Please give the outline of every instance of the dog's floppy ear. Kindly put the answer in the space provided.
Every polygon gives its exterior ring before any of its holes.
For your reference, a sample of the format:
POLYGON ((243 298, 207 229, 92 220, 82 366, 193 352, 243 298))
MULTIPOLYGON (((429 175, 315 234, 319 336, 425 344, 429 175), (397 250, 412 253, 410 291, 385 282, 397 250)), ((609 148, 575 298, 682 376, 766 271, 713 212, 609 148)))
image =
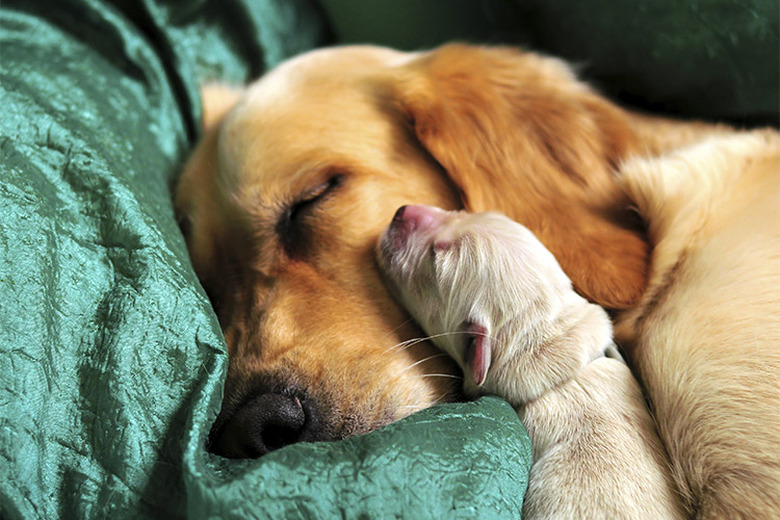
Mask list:
POLYGON ((418 140, 444 169, 460 191, 463 204, 469 211, 500 210, 531 229, 557 258, 579 292, 591 300, 610 308, 626 308, 637 302, 646 286, 648 247, 629 202, 613 178, 613 169, 637 144, 625 113, 578 82, 564 62, 511 49, 450 45, 418 57, 400 67, 394 84, 393 101, 411 126, 418 140))
POLYGON ((491 345, 491 340, 485 327, 477 323, 470 323, 466 325, 467 343, 464 360, 466 367, 467 374, 477 387, 481 387, 485 382, 490 365, 492 356, 491 345))

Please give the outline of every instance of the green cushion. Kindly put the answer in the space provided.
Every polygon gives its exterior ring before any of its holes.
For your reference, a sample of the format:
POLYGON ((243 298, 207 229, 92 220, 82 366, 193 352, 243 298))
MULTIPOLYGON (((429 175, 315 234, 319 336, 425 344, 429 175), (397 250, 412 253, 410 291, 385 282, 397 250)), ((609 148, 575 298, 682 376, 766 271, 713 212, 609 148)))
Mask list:
POLYGON ((58 0, 54 2, 3 0, 0 13, 0 253, 0 518, 249 518, 515 518, 522 504, 530 461, 529 441, 512 407, 495 398, 436 407, 368 435, 339 442, 295 445, 253 461, 227 461, 204 452, 204 441, 219 409, 227 363, 225 345, 216 319, 188 261, 185 244, 175 222, 168 187, 196 137, 200 110, 196 87, 203 79, 222 78, 243 82, 287 56, 322 43, 326 32, 316 7, 307 1, 271 0, 137 1, 58 0))

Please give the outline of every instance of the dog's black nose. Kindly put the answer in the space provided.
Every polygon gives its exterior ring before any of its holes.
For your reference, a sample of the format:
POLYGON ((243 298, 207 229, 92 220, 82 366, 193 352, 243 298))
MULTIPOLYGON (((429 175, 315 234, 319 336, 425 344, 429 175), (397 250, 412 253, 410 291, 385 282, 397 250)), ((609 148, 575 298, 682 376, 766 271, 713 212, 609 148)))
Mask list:
POLYGON ((215 453, 230 458, 256 458, 283 447, 306 439, 306 432, 312 430, 312 413, 298 396, 279 393, 263 393, 253 397, 244 403, 236 412, 219 430, 210 448, 215 453))

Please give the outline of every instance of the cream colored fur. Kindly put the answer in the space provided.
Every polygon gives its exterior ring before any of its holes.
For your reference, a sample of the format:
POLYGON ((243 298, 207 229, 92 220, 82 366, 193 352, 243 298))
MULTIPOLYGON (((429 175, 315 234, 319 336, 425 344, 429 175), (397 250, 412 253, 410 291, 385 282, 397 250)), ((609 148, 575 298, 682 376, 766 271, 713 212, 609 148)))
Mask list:
POLYGON ((696 518, 753 519, 780 518, 780 137, 776 132, 755 133, 712 138, 657 159, 633 160, 622 167, 622 183, 648 225, 653 252, 649 287, 638 307, 619 316, 616 325, 616 338, 631 349, 641 380, 649 393, 662 439, 666 439, 676 479, 696 518))
POLYGON ((671 480, 667 461, 637 382, 613 346, 611 322, 603 309, 579 296, 551 253, 524 227, 496 213, 470 214, 416 206, 396 219, 380 241, 377 258, 403 304, 439 346, 453 357, 463 369, 467 392, 497 394, 515 406, 529 433, 533 448, 533 464, 522 516, 526 519, 571 519, 594 518, 659 519, 683 517, 682 507, 671 480), (482 388, 477 388, 471 377, 470 358, 474 353, 473 323, 488 342, 489 369, 482 388))

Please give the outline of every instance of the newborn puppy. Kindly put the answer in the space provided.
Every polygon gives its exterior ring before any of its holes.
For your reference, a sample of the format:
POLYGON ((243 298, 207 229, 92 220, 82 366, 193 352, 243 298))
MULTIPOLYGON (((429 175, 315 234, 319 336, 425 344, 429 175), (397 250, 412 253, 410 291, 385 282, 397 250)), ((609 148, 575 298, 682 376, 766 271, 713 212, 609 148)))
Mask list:
POLYGON ((438 346, 454 358, 464 372, 464 389, 470 394, 489 393, 499 395, 515 407, 529 433, 534 450, 529 487, 523 507, 523 518, 579 519, 583 518, 636 519, 683 518, 682 510, 669 473, 666 458, 638 384, 613 344, 611 323, 604 309, 579 297, 554 257, 528 229, 500 214, 449 212, 426 206, 407 206, 400 208, 380 240, 377 251, 379 264, 401 302, 438 346))

